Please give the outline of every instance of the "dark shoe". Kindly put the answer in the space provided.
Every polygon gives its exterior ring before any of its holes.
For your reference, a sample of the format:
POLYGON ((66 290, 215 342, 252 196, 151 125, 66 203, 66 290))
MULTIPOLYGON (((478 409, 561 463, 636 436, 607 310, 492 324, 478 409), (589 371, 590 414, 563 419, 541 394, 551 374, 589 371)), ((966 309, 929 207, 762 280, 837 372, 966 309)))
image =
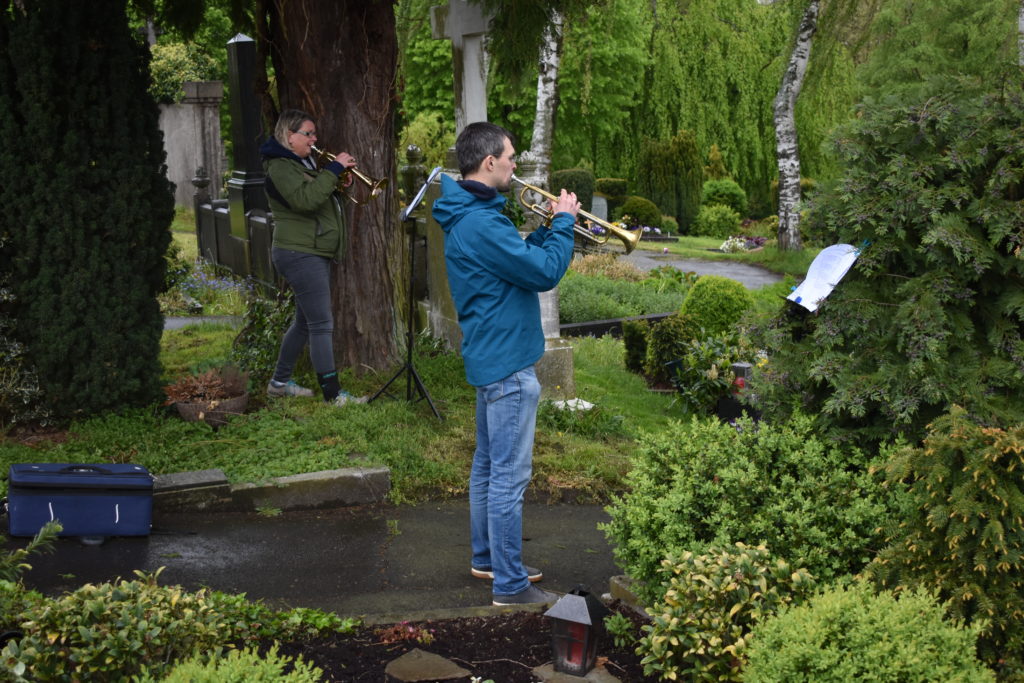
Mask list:
POLYGON ((540 589, 533 585, 529 585, 525 590, 513 595, 493 595, 492 605, 497 606, 542 604, 552 604, 559 598, 556 594, 540 589))
MULTIPOLYGON (((543 578, 542 570, 524 565, 524 568, 528 575, 527 579, 531 582, 540 582, 543 578)), ((493 580, 494 577, 492 569, 482 569, 474 567, 471 567, 471 575, 478 578, 493 580)))

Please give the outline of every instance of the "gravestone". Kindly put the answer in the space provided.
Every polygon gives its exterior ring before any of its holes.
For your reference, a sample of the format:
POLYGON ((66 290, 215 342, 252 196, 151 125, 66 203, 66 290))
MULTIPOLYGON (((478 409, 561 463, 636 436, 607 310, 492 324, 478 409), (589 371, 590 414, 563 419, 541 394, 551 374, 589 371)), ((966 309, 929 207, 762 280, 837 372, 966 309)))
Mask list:
POLYGON ((268 208, 264 187, 264 174, 258 148, 264 136, 259 115, 260 107, 255 87, 256 49, 253 39, 243 34, 237 34, 227 45, 228 56, 229 86, 233 149, 233 172, 227 183, 231 226, 230 253, 220 253, 220 260, 237 274, 250 273, 246 243, 249 238, 246 218, 249 211, 256 210, 267 212, 268 208))
MULTIPOLYGON (((542 324, 545 340, 545 354, 536 365, 537 375, 542 387, 542 395, 544 399, 563 400, 575 397, 573 350, 571 344, 560 336, 559 292, 557 287, 539 294, 542 324)), ((542 164, 530 151, 519 155, 516 175, 528 184, 550 191, 546 186, 542 164)), ((540 215, 527 210, 524 237, 544 221, 540 215)), ((527 191, 526 196, 527 201, 539 204, 545 211, 549 201, 543 196, 527 191)), ((521 186, 513 184, 513 201, 519 201, 521 186)))
MULTIPOLYGON (((451 40, 454 78, 456 131, 460 132, 469 123, 487 120, 487 57, 485 42, 488 19, 478 5, 462 0, 450 0, 448 7, 431 7, 432 36, 436 39, 451 40)), ((542 324, 545 336, 545 355, 535 366, 542 389, 542 398, 567 399, 575 396, 575 389, 571 346, 559 336, 558 287, 540 294, 542 324)), ((430 299, 427 315, 432 335, 442 339, 453 348, 460 349, 462 336, 448 285, 444 252, 444 235, 439 225, 429 216, 427 223, 427 264, 430 299)), ((517 175, 530 184, 546 189, 539 162, 528 151, 519 155, 517 175)), ((460 179, 454 149, 450 148, 447 155, 445 173, 456 179, 460 179)), ((524 227, 529 231, 537 227, 542 219, 527 210, 527 221, 524 227)), ((440 193, 439 178, 426 196, 430 206, 440 193)), ((518 201, 519 186, 514 184, 511 201, 518 201)), ((546 200, 537 196, 538 202, 546 206, 546 200)))
POLYGON ((212 199, 219 198, 225 163, 223 148, 220 138, 220 125, 219 106, 224 94, 222 81, 183 82, 184 97, 180 103, 160 105, 160 127, 164 134, 164 145, 168 178, 175 183, 175 205, 191 207, 193 202, 193 194, 190 181, 197 167, 203 167, 213 180, 209 193, 212 199))
POLYGON ((452 44, 453 84, 454 83, 456 132, 460 132, 468 123, 487 120, 487 82, 488 58, 484 42, 488 20, 480 6, 463 0, 451 0, 447 6, 436 6, 431 8, 431 19, 432 35, 434 39, 449 39, 452 44))

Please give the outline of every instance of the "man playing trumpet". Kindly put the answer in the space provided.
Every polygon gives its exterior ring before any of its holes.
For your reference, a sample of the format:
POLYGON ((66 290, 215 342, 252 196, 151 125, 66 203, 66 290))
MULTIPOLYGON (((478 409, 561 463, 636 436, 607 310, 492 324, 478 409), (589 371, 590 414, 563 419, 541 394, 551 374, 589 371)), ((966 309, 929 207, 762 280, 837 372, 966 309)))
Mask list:
POLYGON ((550 201, 552 220, 523 240, 510 220, 500 212, 506 200, 499 192, 509 191, 515 166, 512 137, 504 128, 483 121, 467 125, 455 142, 462 182, 442 175, 440 198, 434 202, 432 213, 445 232, 445 254, 449 283, 463 334, 462 351, 468 382, 476 387, 477 440, 470 478, 472 575, 492 579, 493 605, 548 603, 557 596, 531 585, 542 578, 541 571, 522 565, 522 499, 532 472, 532 451, 540 388, 534 368, 545 349, 538 293, 554 288, 565 273, 572 256, 575 219, 580 206, 575 194, 564 191, 550 201))

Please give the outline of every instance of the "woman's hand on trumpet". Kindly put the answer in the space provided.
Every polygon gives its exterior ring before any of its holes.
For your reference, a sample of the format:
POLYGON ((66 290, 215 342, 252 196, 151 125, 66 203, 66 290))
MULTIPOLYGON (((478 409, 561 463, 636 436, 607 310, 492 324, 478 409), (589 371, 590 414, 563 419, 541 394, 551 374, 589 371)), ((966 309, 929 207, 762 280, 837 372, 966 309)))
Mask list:
POLYGON ((550 209, 553 215, 560 212, 567 212, 575 218, 580 210, 580 204, 575 193, 567 192, 563 187, 558 198, 550 200, 550 209))
MULTIPOLYGON (((352 155, 346 152, 340 152, 335 155, 335 161, 336 161, 344 166, 346 170, 356 166, 356 160, 352 155)), ((343 186, 346 187, 350 186, 353 182, 353 178, 352 174, 343 174, 341 181, 343 186)))

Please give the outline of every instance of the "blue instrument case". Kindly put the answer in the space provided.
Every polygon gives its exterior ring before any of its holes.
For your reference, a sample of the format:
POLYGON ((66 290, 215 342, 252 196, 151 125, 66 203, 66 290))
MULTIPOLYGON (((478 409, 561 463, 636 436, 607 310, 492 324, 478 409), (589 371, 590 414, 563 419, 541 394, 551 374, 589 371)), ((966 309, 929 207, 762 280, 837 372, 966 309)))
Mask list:
POLYGON ((147 536, 151 530, 153 479, 146 468, 131 464, 89 464, 41 463, 37 464, 15 464, 10 466, 8 484, 8 510, 9 532, 10 536, 33 536, 49 521, 58 520, 64 528, 59 536, 147 536))

